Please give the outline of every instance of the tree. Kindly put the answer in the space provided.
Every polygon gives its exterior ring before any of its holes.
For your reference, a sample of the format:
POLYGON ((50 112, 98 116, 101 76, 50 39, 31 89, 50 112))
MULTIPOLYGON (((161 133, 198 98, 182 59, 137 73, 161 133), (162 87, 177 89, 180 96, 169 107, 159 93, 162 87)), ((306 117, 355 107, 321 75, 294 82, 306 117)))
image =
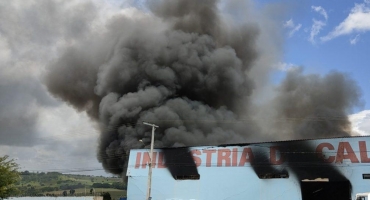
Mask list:
POLYGON ((30 175, 30 172, 26 170, 27 171, 25 171, 20 174, 25 175, 30 175))
POLYGON ((4 198, 17 194, 18 190, 16 189, 15 184, 16 183, 20 180, 20 175, 18 171, 18 165, 13 159, 9 159, 9 156, 5 155, 6 156, 0 157, 0 198, 4 198))

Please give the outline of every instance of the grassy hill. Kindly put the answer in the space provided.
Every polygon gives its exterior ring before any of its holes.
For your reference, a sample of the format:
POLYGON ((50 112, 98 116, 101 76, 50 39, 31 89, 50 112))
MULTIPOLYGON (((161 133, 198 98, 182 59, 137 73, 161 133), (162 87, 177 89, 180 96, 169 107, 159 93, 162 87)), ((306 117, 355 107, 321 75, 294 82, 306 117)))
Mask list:
POLYGON ((89 176, 85 175, 78 175, 62 174, 57 172, 39 173, 31 173, 27 171, 21 173, 21 179, 16 185, 20 192, 20 196, 39 196, 48 195, 63 196, 63 193, 65 190, 68 196, 75 196, 94 195, 92 194, 99 195, 105 192, 109 192, 113 199, 126 196, 126 185, 123 183, 122 178, 116 177, 89 176))

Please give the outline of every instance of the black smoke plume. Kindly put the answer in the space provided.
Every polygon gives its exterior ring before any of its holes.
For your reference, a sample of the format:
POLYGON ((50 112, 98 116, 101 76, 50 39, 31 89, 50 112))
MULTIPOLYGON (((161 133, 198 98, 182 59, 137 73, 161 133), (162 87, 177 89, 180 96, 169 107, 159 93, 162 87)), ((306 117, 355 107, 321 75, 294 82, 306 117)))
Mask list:
POLYGON ((81 111, 85 111, 94 119, 100 123, 101 132, 98 158, 106 170, 115 174, 121 174, 124 169, 129 151, 133 148, 145 148, 150 140, 150 128, 142 125, 143 120, 159 125, 155 135, 155 144, 156 148, 195 145, 214 145, 218 144, 273 140, 284 138, 294 139, 327 136, 346 135, 350 125, 344 112, 358 102, 359 93, 356 85, 344 75, 336 72, 323 77, 315 75, 306 76, 299 72, 288 73, 287 78, 275 92, 273 100, 255 105, 254 93, 259 90, 257 82, 266 79, 269 70, 258 70, 269 66, 261 66, 265 58, 259 43, 266 30, 262 25, 249 21, 244 24, 232 23, 219 11, 217 2, 213 0, 200 1, 192 0, 163 0, 149 5, 152 13, 146 14, 138 12, 138 17, 130 17, 123 15, 113 17, 107 24, 106 29, 97 34, 69 47, 64 54, 52 64, 46 78, 46 83, 50 92, 81 111), (254 73, 260 71, 265 73, 254 73))

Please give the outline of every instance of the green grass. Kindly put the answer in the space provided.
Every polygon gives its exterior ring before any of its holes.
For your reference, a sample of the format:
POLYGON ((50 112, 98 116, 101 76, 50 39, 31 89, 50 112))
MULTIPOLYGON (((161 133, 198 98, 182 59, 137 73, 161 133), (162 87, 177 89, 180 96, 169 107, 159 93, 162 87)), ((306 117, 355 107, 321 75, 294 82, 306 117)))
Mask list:
POLYGON ((85 187, 86 189, 86 194, 90 194, 90 190, 93 186, 93 184, 105 184, 105 187, 112 187, 110 188, 99 188, 94 186, 96 193, 107 192, 111 194, 112 198, 116 199, 126 195, 126 191, 118 189, 112 188, 117 186, 117 184, 122 186, 119 187, 124 187, 122 178, 116 177, 102 177, 79 175, 73 175, 57 173, 32 173, 26 172, 28 174, 22 173, 21 177, 22 177, 21 181, 17 183, 17 188, 21 191, 21 195, 29 196, 50 194, 61 195, 65 190, 69 195, 70 188, 74 188, 76 194, 83 195, 85 194, 85 187))

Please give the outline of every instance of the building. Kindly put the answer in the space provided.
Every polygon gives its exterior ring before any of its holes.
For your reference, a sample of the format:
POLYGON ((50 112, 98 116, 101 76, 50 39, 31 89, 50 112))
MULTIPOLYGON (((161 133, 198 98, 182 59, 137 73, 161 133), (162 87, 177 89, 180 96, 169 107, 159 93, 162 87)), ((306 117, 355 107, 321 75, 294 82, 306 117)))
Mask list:
MULTIPOLYGON (((155 149, 153 157, 152 192, 152 200, 219 200, 223 199, 232 200, 248 199, 275 200, 309 200, 331 199, 342 200, 355 199, 356 194, 370 192, 370 154, 368 148, 370 149, 370 137, 345 137, 327 139, 286 141, 216 146, 207 146, 155 149)), ((145 199, 147 186, 149 155, 149 150, 145 149, 131 150, 129 160, 127 174, 128 179, 127 200, 138 200, 145 199)))

